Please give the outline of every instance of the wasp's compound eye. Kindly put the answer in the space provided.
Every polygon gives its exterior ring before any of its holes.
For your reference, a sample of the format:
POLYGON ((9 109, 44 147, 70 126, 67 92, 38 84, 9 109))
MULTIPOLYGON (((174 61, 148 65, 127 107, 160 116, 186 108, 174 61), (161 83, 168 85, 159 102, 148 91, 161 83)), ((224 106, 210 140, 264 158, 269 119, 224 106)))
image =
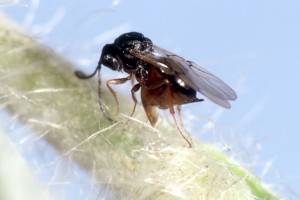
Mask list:
POLYGON ((114 57, 110 54, 105 54, 107 55, 103 55, 101 61, 102 64, 115 71, 120 71, 121 69, 121 64, 119 60, 115 57, 114 57))

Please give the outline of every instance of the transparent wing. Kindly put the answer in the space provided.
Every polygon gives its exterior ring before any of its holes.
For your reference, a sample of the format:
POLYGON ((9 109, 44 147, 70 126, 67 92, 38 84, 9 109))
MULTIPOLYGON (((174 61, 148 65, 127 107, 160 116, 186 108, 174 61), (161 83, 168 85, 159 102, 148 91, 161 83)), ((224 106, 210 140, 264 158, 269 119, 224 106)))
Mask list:
POLYGON ((231 108, 229 100, 236 100, 237 96, 233 89, 220 79, 212 74, 208 71, 202 67, 193 62, 187 60, 177 55, 155 45, 152 46, 154 51, 150 53, 142 54, 137 51, 133 50, 129 50, 131 54, 157 67, 164 73, 172 75, 177 76, 186 84, 195 90, 199 92, 215 103, 225 108, 231 108))

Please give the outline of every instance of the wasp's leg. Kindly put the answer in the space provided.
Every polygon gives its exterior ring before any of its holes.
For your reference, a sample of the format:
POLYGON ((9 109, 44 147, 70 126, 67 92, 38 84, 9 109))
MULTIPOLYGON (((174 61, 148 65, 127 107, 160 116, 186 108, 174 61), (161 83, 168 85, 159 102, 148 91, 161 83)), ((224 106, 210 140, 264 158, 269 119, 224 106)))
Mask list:
POLYGON ((158 114, 156 106, 149 105, 147 104, 143 104, 144 109, 147 115, 147 117, 149 120, 152 127, 154 127, 158 119, 158 114))
POLYGON ((141 87, 140 84, 135 84, 131 90, 132 98, 134 102, 134 106, 132 112, 130 116, 132 117, 135 111, 137 103, 137 100, 134 93, 138 91, 140 88, 141 87))
POLYGON ((149 104, 149 98, 151 97, 147 96, 147 93, 143 87, 141 89, 141 98, 142 104, 146 113, 148 119, 149 119, 151 126, 153 126, 154 127, 158 119, 158 115, 159 117, 156 106, 149 104))
POLYGON ((186 130, 182 120, 181 111, 181 105, 176 105, 176 108, 179 120, 180 124, 180 125, 184 130, 187 134, 188 133, 187 130, 186 130))
MULTIPOLYGON (((174 96, 171 86, 169 82, 167 82, 169 94, 168 100, 168 105, 170 113, 171 114, 177 129, 181 135, 188 144, 191 149, 192 145, 191 142, 190 142, 182 131, 181 131, 175 116, 174 105, 174 96)), ((181 126, 182 124, 182 120, 180 114, 180 113, 179 111, 180 121, 181 126)), ((187 135, 189 134, 185 131, 185 132, 187 135)), ((177 109, 178 110, 178 106, 177 109)), ((180 108, 179 110, 180 111, 180 108)))
POLYGON ((130 81, 132 76, 131 74, 127 77, 123 78, 113 79, 106 81, 106 84, 110 92, 113 96, 117 105, 116 115, 117 114, 119 113, 119 104, 116 93, 111 87, 110 84, 122 84, 128 81, 129 79, 130 81))
POLYGON ((134 86, 135 80, 135 76, 131 76, 131 85, 134 86))

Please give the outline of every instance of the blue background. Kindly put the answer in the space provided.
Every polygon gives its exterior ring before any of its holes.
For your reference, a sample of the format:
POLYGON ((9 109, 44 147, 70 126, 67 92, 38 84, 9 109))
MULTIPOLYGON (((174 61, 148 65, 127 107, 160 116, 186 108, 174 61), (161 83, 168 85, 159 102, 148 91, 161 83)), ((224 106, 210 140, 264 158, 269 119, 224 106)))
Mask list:
MULTIPOLYGON (((185 1, 168 0, 160 1, 147 0, 113 1, 66 1, 34 0, 32 1, 20 1, 3 7, 4 12, 26 28, 36 38, 67 57, 79 67, 89 72, 95 68, 102 46, 116 38, 120 34, 132 30, 141 32, 160 46, 198 63, 221 78, 235 89, 238 95, 237 101, 233 102, 231 111, 225 110, 211 104, 191 104, 184 107, 183 112, 188 127, 196 137, 228 146, 232 149, 228 154, 244 162, 246 167, 252 170, 276 191, 290 198, 300 198, 300 163, 299 154, 300 150, 299 117, 300 109, 299 104, 300 66, 298 61, 300 54, 300 1, 295 0, 279 1, 264 0, 240 1, 236 0, 224 1, 193 1, 189 0, 185 1), (215 130, 213 135, 207 130, 215 130), (210 121, 215 125, 212 129, 210 121)), ((110 70, 106 69, 102 73, 105 79, 112 76, 110 70)))

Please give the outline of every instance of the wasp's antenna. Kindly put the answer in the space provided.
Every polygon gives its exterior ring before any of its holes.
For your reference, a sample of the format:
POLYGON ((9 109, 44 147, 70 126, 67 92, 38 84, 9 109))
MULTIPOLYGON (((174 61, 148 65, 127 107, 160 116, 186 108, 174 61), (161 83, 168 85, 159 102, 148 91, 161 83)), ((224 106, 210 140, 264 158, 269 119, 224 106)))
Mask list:
POLYGON ((87 75, 83 72, 78 70, 74 72, 76 73, 75 74, 78 78, 83 79, 88 79, 94 76, 96 76, 94 75, 98 72, 96 71, 100 71, 101 67, 101 63, 99 63, 97 67, 93 73, 89 75, 87 75))
POLYGON ((104 115, 111 123, 115 123, 115 119, 114 121, 107 113, 105 109, 105 106, 102 101, 101 94, 101 79, 100 74, 101 64, 99 61, 98 65, 93 73, 89 75, 87 75, 83 72, 78 70, 74 72, 76 73, 75 74, 78 78, 83 79, 88 79, 96 75, 97 71, 98 73, 98 89, 99 105, 101 110, 104 115))
POLYGON ((98 95, 99 99, 98 100, 100 108, 102 112, 106 118, 107 119, 113 124, 117 122, 116 121, 110 117, 106 110, 105 111, 105 106, 103 102, 102 103, 101 88, 101 77, 100 75, 101 63, 99 63, 96 69, 92 74, 87 76, 82 73, 82 76, 83 74, 85 79, 92 77, 98 72, 98 95))

